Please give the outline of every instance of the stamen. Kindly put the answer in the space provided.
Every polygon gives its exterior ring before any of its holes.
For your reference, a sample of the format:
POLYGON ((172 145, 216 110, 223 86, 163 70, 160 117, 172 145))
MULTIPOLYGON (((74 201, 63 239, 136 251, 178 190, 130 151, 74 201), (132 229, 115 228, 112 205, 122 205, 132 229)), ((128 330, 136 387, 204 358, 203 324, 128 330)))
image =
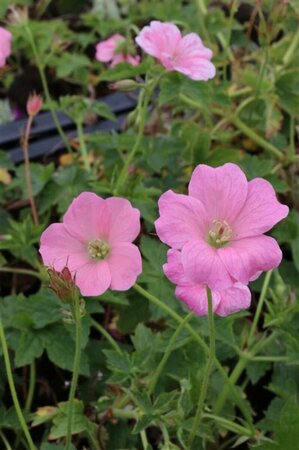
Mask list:
POLYGON ((211 229, 209 231, 209 243, 213 246, 217 248, 222 247, 228 243, 231 239, 233 234, 232 230, 226 221, 223 221, 213 220, 211 229))
POLYGON ((99 260, 103 260, 109 254, 110 248, 108 244, 103 240, 99 239, 94 240, 89 242, 87 247, 89 256, 93 259, 99 260))

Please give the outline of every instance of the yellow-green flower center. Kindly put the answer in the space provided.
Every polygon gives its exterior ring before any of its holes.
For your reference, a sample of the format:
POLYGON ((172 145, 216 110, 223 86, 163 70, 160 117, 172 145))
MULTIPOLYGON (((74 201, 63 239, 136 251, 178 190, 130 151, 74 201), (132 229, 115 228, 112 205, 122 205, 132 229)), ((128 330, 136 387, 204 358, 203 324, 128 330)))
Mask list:
POLYGON ((98 260, 103 260, 109 254, 110 248, 106 241, 99 239, 94 240, 89 242, 87 247, 89 256, 93 259, 98 260))
POLYGON ((219 248, 225 246, 231 239, 233 234, 232 230, 226 221, 222 221, 214 220, 213 219, 212 226, 209 231, 209 234, 208 239, 210 244, 214 247, 219 248))

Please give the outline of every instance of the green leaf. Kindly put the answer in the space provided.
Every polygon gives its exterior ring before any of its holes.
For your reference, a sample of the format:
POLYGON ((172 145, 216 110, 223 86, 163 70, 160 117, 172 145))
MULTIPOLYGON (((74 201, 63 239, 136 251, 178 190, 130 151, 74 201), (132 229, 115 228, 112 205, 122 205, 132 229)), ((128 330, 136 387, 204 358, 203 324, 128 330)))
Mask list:
POLYGON ((32 363, 35 359, 40 357, 42 354, 44 349, 43 340, 39 333, 35 331, 33 332, 28 330, 22 332, 17 348, 15 356, 15 362, 17 367, 21 367, 32 363))
MULTIPOLYGON (((51 440, 59 439, 67 435, 68 412, 69 406, 68 402, 58 403, 59 410, 58 414, 54 416, 53 422, 53 426, 51 428, 49 438, 51 440)), ((72 428, 72 434, 77 434, 83 432, 87 429, 88 424, 88 420, 84 413, 84 405, 82 401, 75 399, 73 403, 72 428)))

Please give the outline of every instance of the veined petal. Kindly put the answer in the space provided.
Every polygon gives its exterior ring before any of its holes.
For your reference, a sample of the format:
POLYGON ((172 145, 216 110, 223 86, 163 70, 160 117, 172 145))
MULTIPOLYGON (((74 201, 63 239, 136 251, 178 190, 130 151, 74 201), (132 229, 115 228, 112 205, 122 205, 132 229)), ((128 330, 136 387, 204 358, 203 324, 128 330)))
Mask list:
POLYGON ((95 296, 102 295, 110 286, 111 280, 111 276, 109 266, 105 260, 100 261, 91 261, 83 266, 79 267, 75 272, 75 280, 76 284, 79 288, 83 296, 95 296))
POLYGON ((232 221, 237 217, 243 206, 247 197, 248 185, 247 179, 241 169, 236 164, 228 163, 217 168, 213 168, 206 165, 201 164, 197 166, 192 175, 189 185, 189 195, 200 200, 207 212, 210 221, 214 220, 225 221, 231 226, 232 221))
POLYGON ((136 239, 136 238, 140 232, 140 212, 137 208, 133 208, 131 204, 127 199, 116 197, 110 197, 105 200, 107 206, 109 211, 110 225, 108 235, 108 239, 111 244, 116 241, 127 242, 131 242, 136 239))
POLYGON ((140 252, 136 245, 129 243, 113 243, 110 254, 105 260, 109 266, 111 275, 111 290, 125 291, 132 287, 135 283, 137 278, 142 271, 142 262, 140 252))
POLYGON ((156 231, 161 241, 176 249, 180 249, 188 242, 200 239, 207 234, 207 229, 208 223, 206 213, 204 208, 200 201, 192 197, 180 194, 175 194, 173 191, 169 190, 161 196, 158 203, 159 207, 160 217, 155 223, 156 231))
POLYGON ((233 280, 218 253, 220 249, 216 249, 212 247, 204 241, 194 241, 184 245, 182 252, 182 259, 185 275, 196 284, 206 284, 213 290, 217 290, 224 289, 231 286, 233 284, 233 280))
MULTIPOLYGON (((185 303, 187 307, 197 315, 200 316, 204 316, 208 315, 208 302, 206 290, 205 286, 203 285, 189 284, 191 285, 183 286, 180 285, 176 287, 175 293, 178 298, 185 303)), ((216 312, 219 306, 220 298, 220 294, 216 291, 212 291, 212 297, 213 311, 216 312)))
POLYGON ((171 57, 174 53, 181 38, 181 33, 177 26, 171 23, 163 23, 159 21, 152 21, 149 26, 144 27, 136 38, 136 43, 148 54, 161 60, 163 54, 171 57))
POLYGON ((235 283, 234 285, 226 289, 217 292, 220 297, 220 301, 216 310, 216 314, 220 316, 226 316, 237 312, 243 309, 249 308, 251 301, 251 294, 249 289, 246 285, 239 283, 235 283))
POLYGON ((218 249, 218 253, 223 263, 231 277, 237 281, 246 284, 257 275, 258 272, 268 271, 269 270, 275 268, 280 264, 282 257, 282 253, 275 239, 268 236, 263 235, 232 241, 228 246, 218 249))
POLYGON ((281 204, 276 198, 276 194, 271 184, 267 181, 257 177, 248 183, 248 194, 245 203, 243 207, 234 221, 231 225, 234 233, 234 239, 241 239, 247 237, 256 236, 264 233, 268 231, 278 222, 288 215, 289 209, 286 205, 281 204))

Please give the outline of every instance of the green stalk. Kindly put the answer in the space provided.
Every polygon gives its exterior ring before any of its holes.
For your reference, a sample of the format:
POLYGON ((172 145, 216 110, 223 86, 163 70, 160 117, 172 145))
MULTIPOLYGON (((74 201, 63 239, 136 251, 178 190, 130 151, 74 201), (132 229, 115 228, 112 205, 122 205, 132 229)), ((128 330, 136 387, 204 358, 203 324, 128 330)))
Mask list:
POLYGON ((11 447, 9 442, 3 432, 0 429, 0 436, 4 444, 5 448, 5 450, 12 450, 12 447, 11 447))
POLYGON ((116 342, 103 326, 101 325, 93 319, 91 319, 91 325, 96 329, 105 337, 116 352, 120 355, 124 354, 122 352, 122 351, 119 346, 116 342))
POLYGON ((283 58, 283 64, 284 66, 288 66, 292 59, 295 52, 298 47, 299 43, 299 27, 292 40, 290 45, 283 58))
POLYGON ((148 394, 150 395, 152 394, 154 390, 158 380, 166 364, 173 349, 176 340, 182 329, 185 325, 193 316, 193 312, 190 312, 182 321, 173 334, 169 342, 166 350, 149 384, 148 389, 148 394))
POLYGON ((88 157, 88 153, 85 140, 84 137, 83 126, 81 121, 77 121, 79 122, 76 122, 77 132, 80 146, 80 150, 84 165, 86 171, 90 171, 90 163, 88 157))
POLYGON ((14 383, 12 371, 9 356, 6 338, 1 318, 0 319, 0 339, 3 352, 3 356, 4 360, 7 377, 12 398, 15 409, 21 426, 27 441, 30 450, 36 450, 36 448, 31 437, 28 427, 23 415, 17 395, 14 383))
POLYGON ((206 287, 207 296, 208 302, 208 310, 209 332, 209 337, 210 343, 208 360, 204 372, 202 385, 198 402, 197 410, 189 438, 188 443, 189 448, 191 449, 195 437, 201 421, 203 412, 204 404, 207 394, 208 387, 215 356, 215 335, 214 318, 212 298, 212 293, 209 287, 206 287))
POLYGON ((115 186, 114 195, 118 195, 124 186, 128 177, 128 170, 130 165, 139 149, 143 136, 145 125, 146 124, 147 110, 151 95, 158 84, 161 78, 165 74, 162 72, 159 76, 150 83, 149 86, 145 87, 145 91, 141 91, 140 95, 143 97, 143 101, 140 105, 138 101, 137 109, 139 109, 139 115, 140 113, 139 121, 139 125, 137 137, 134 145, 125 160, 125 162, 115 186))
POLYGON ((72 154, 72 150, 69 143, 67 138, 61 126, 54 106, 51 97, 49 90, 44 68, 43 64, 41 63, 41 59, 38 53, 36 45, 30 27, 27 25, 24 26, 25 30, 29 39, 30 43, 35 59, 36 63, 40 76, 45 96, 47 102, 54 122, 56 127, 63 142, 68 151, 68 152, 72 154))
MULTIPOLYGON (((235 388, 223 367, 215 356, 215 364, 226 383, 228 388, 231 392, 234 397, 235 401, 251 429, 253 435, 255 435, 255 431, 250 414, 248 413, 247 408, 243 401, 239 396, 235 388)), ((139 293, 148 300, 163 310, 166 314, 170 316, 180 324, 182 323, 183 319, 174 311, 159 299, 148 292, 136 283, 133 287, 139 293)), ((194 330, 187 322, 184 327, 190 333, 193 338, 200 346, 204 350, 206 354, 209 354, 209 348, 204 341, 194 330)))
POLYGON ((69 402, 68 414, 67 425, 66 450, 70 450, 71 442, 72 429, 73 407, 75 396, 76 389, 78 381, 80 365, 81 351, 81 343, 82 333, 81 322, 80 301, 79 297, 76 293, 75 298, 74 312, 73 317, 75 322, 76 330, 76 345, 74 362, 73 369, 73 374, 69 396, 68 402, 69 402))
POLYGON ((29 385, 28 395, 27 396, 25 406, 25 410, 28 414, 30 412, 33 399, 34 395, 35 386, 36 380, 36 375, 35 362, 33 361, 30 365, 29 385))
POLYGON ((35 271, 29 269, 17 268, 0 267, 0 272, 6 273, 21 274, 32 276, 39 279, 41 281, 45 281, 45 277, 44 277, 39 273, 35 271))
POLYGON ((256 330, 257 326, 261 313, 265 299, 268 288, 273 270, 271 270, 266 273, 262 288, 261 293, 259 297, 258 303, 255 314, 249 334, 248 339, 248 346, 249 348, 251 344, 256 330))

